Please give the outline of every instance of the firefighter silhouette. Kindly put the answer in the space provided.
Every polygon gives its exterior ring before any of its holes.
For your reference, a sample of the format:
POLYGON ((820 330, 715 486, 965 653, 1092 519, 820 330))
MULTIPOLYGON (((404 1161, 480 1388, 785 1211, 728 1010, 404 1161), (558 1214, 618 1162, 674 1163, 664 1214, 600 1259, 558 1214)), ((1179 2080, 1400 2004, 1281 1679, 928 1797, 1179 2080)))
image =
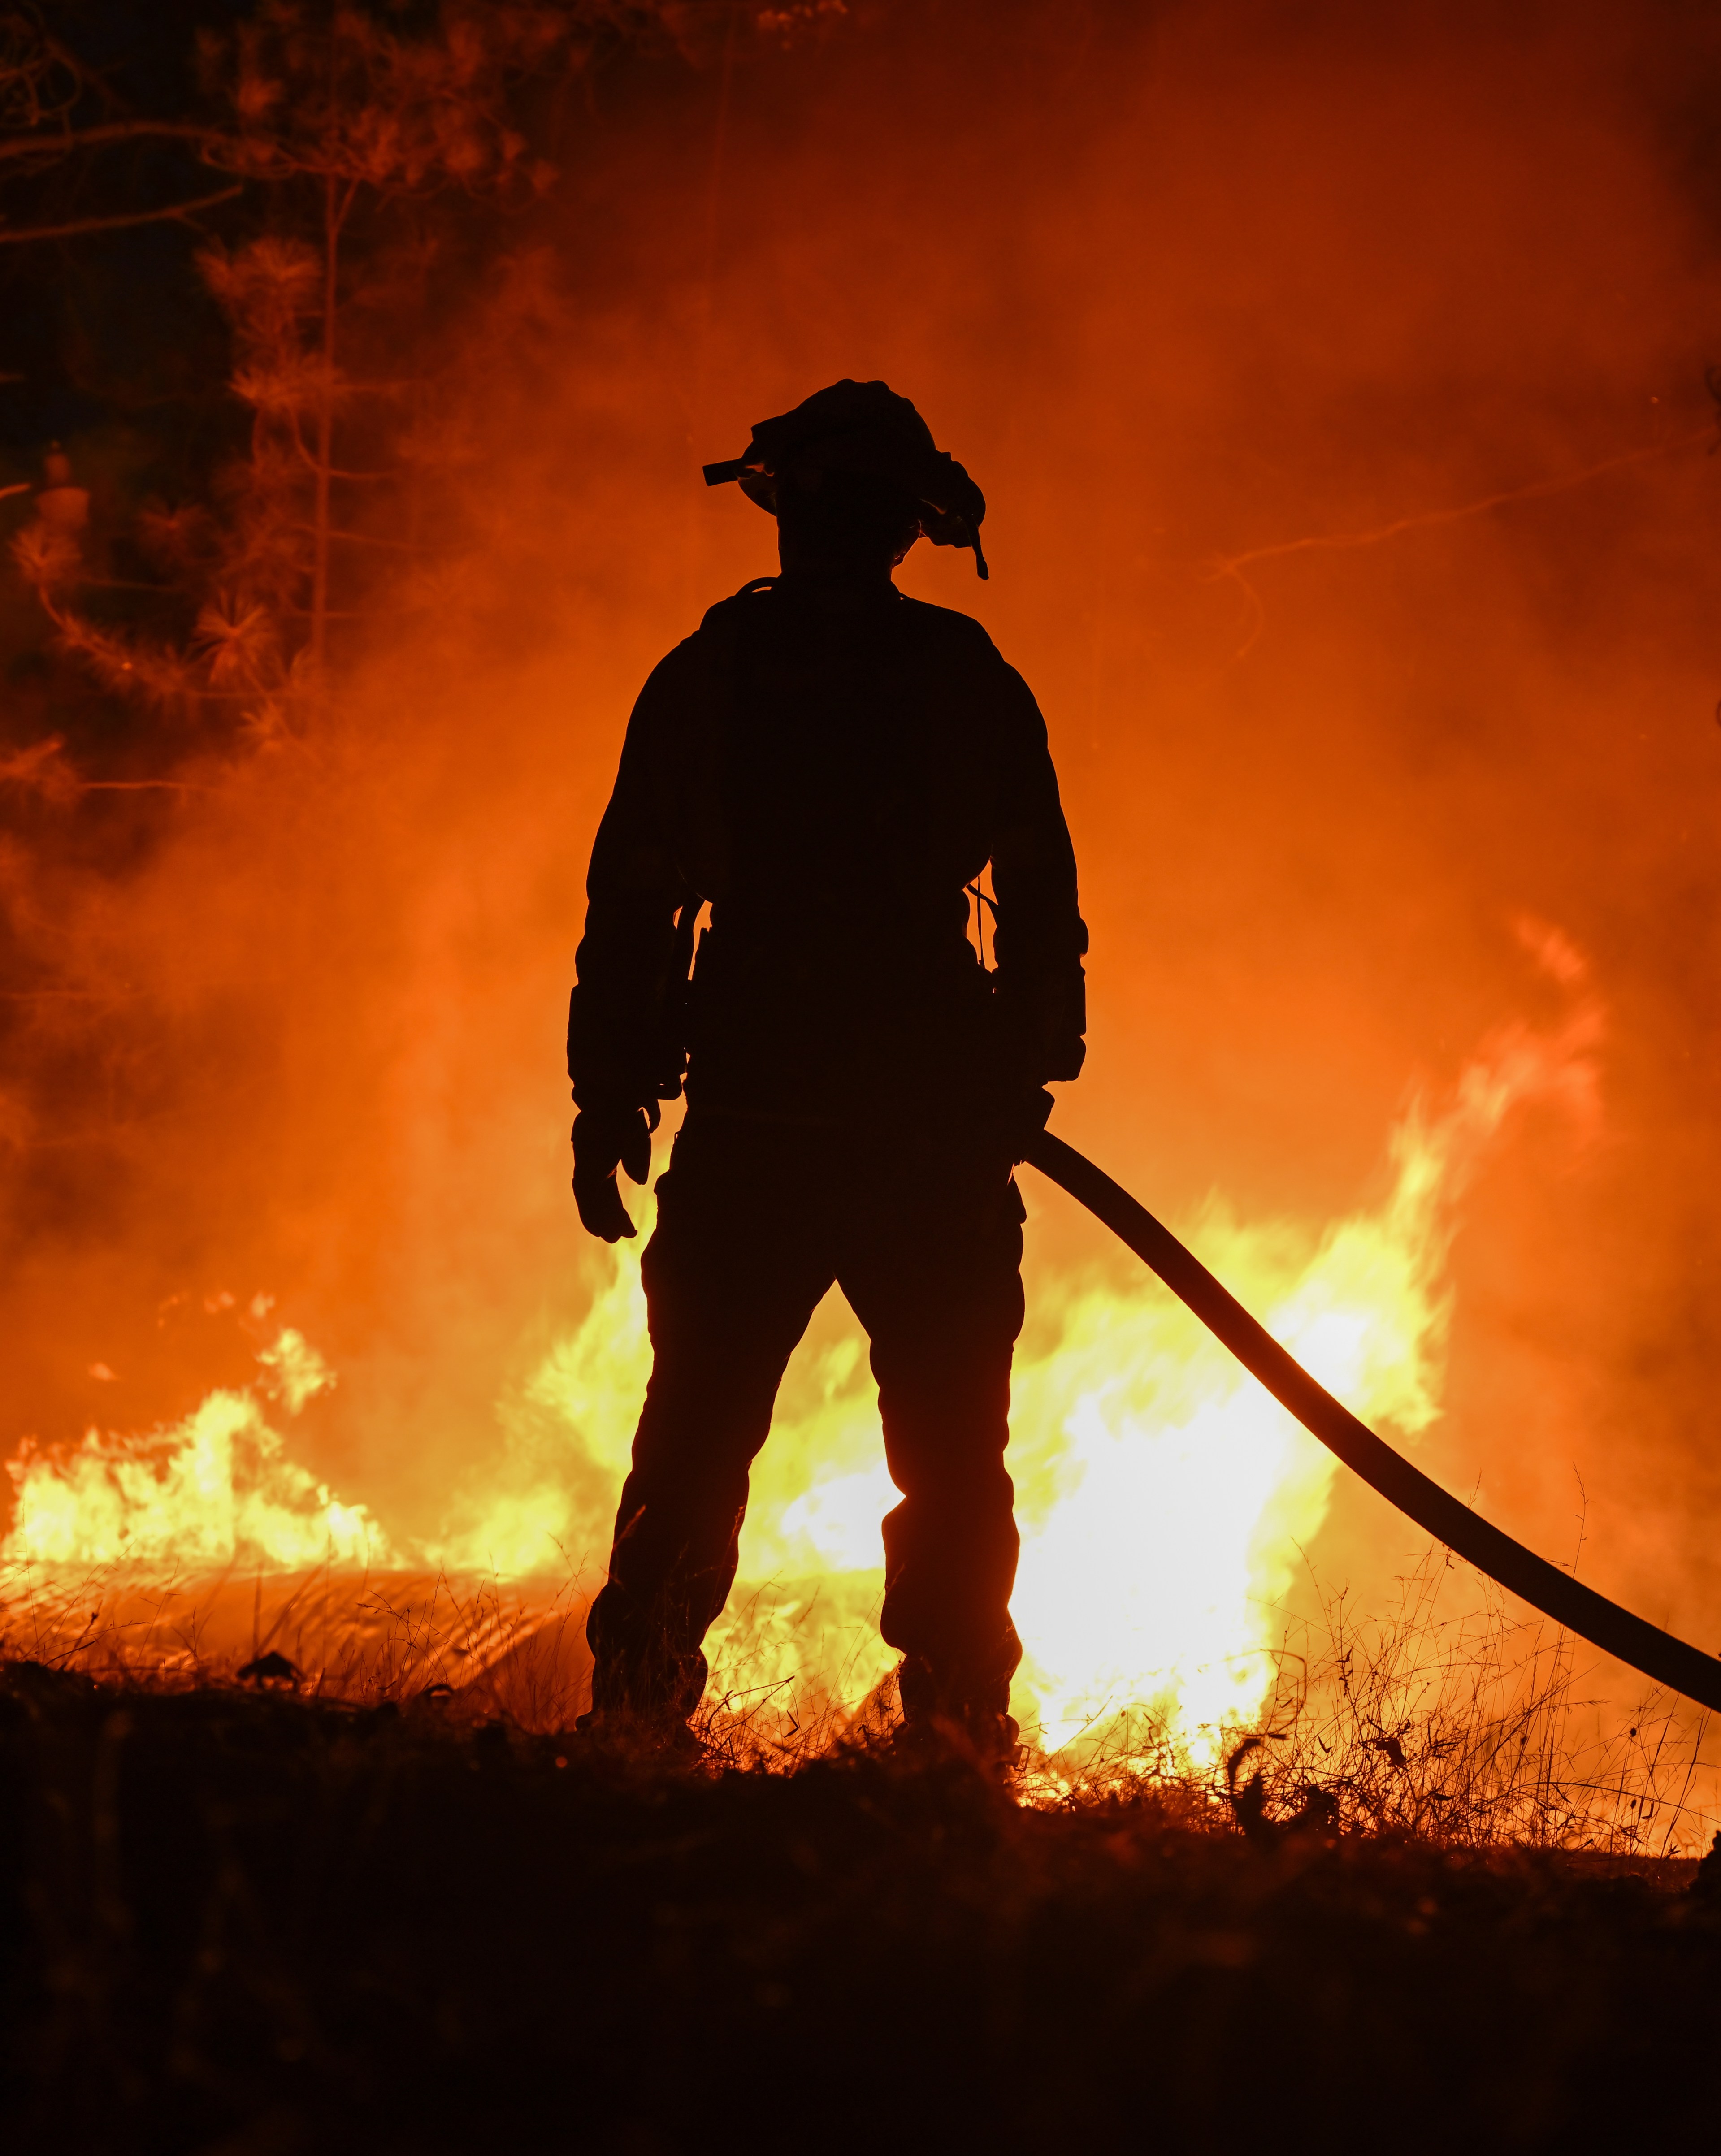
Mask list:
POLYGON ((884 1521, 883 1638, 901 1653, 900 1702, 910 1728, 956 1728, 989 1754, 1015 1744, 1007 1700, 1021 1649, 1009 1611, 1019 1545, 1005 1455, 1012 1352, 1023 1318, 1021 1206, 1012 1170, 1051 1106, 1046 1081, 1076 1077, 1084 1058, 1086 930, 1044 722, 1030 690, 974 619, 899 593, 891 574, 919 537, 979 550, 984 496, 907 401, 881 382, 840 382, 756 429, 742 458, 706 469, 708 485, 732 480, 778 519, 781 572, 720 603, 649 677, 629 721, 614 793, 596 836, 568 1029, 577 1203, 586 1229, 610 1242, 634 1233, 615 1177, 646 1180, 661 1099, 688 1097, 641 1267, 655 1360, 618 1513, 608 1581, 590 1611, 593 1725, 681 1737, 707 1677, 701 1642, 731 1590, 749 1480, 788 1359, 825 1293, 839 1284, 870 1337, 889 1471, 902 1500, 884 1521), (969 940, 969 889, 989 863, 996 906, 991 969, 969 940), (707 901, 712 914, 693 960, 692 926, 707 901))

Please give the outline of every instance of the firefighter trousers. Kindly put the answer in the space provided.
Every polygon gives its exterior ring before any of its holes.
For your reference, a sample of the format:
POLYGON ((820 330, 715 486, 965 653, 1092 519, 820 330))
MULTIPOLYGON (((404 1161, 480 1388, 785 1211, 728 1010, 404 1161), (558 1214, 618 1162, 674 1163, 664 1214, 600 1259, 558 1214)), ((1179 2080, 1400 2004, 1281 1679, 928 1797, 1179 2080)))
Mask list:
POLYGON ((732 1586, 752 1461, 766 1440, 779 1381, 814 1309, 835 1282, 870 1335, 888 1470, 902 1500, 883 1520, 886 1589, 880 1630, 902 1655, 902 1704, 911 1721, 944 1713, 963 1722, 1003 1716, 1021 1649, 1008 1610, 1019 1550, 1006 1451, 1012 1351, 1023 1320, 1021 1204, 1004 1149, 995 1144, 748 1121, 691 1109, 658 1186, 658 1224, 641 1261, 655 1362, 619 1508, 609 1578, 589 1614, 595 1712, 688 1715, 698 1703, 708 1672, 701 1643, 732 1586))

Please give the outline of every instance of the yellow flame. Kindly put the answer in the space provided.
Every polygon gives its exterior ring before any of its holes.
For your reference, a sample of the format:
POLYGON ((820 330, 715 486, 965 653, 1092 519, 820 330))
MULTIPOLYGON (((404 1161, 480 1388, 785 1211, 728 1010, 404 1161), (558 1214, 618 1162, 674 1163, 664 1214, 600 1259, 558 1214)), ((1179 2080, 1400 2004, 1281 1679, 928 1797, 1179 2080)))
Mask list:
POLYGON ((285 1327, 258 1358, 265 1373, 254 1388, 215 1390, 179 1424, 142 1436, 112 1436, 91 1429, 70 1455, 57 1456, 28 1439, 6 1466, 17 1491, 13 1524, 0 1557, 49 1565, 104 1565, 121 1560, 169 1559, 188 1568, 215 1568, 241 1559, 271 1568, 389 1562, 392 1547, 364 1506, 344 1504, 303 1467, 284 1457, 285 1440, 265 1420, 259 1392, 275 1392, 291 1415, 336 1379, 320 1355, 295 1330, 285 1327))
MULTIPOLYGON (((1258 1708, 1271 1675, 1266 1654, 1298 1550, 1325 1518, 1336 1464, 1169 1296, 1140 1272, 1042 1282, 1014 1383, 1012 1460, 1024 1547, 1014 1609, 1026 1651, 1015 1702, 1020 1718, 1055 1750, 1133 1707, 1151 1706, 1186 1758, 1212 1758, 1225 1723, 1258 1708)), ((587 1313, 500 1405, 506 1445, 439 1540, 408 1548, 289 1460, 257 1397, 271 1390, 291 1414, 334 1379, 313 1348, 289 1329, 264 1354, 257 1387, 213 1393, 184 1423, 142 1439, 90 1435, 64 1458, 28 1443, 9 1464, 18 1507, 4 1555, 59 1564, 158 1555, 187 1566, 413 1561, 524 1579, 580 1567, 595 1585, 650 1359, 635 1245, 600 1254, 601 1286, 587 1313)), ((1455 1200, 1477 1153, 1516 1101, 1548 1096, 1593 1123, 1598 1012, 1585 1004, 1553 1035, 1508 1028, 1465 1071, 1442 1116, 1414 1105, 1392 1133, 1383 1201, 1317 1231, 1285 1223, 1246 1225, 1213 1199, 1187 1231, 1195 1250, 1303 1363, 1365 1419, 1411 1439, 1438 1416, 1450 1300, 1444 1267, 1455 1200)), ((852 1706, 887 1672, 892 1659, 874 1629, 882 1584, 880 1519, 894 1502, 859 1329, 820 1320, 789 1371, 770 1440, 756 1468, 737 1591, 708 1643, 718 1687, 753 1696, 798 1680, 852 1706)))

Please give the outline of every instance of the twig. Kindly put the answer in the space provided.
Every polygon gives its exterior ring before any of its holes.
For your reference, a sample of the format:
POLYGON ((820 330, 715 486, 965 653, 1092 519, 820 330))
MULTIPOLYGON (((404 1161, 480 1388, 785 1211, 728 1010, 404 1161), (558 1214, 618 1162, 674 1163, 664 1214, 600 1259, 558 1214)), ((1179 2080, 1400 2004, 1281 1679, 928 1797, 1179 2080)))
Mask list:
POLYGON ((1333 535, 1312 535, 1213 558, 1205 567, 1210 581, 1234 580, 1246 595, 1255 617, 1253 628, 1231 661, 1234 665, 1251 651, 1266 628, 1265 608, 1253 587, 1241 572, 1245 567, 1302 552, 1352 551, 1381 543, 1408 531, 1456 522, 1509 505, 1544 498, 1575 488, 1613 471, 1631 468, 1713 439, 1713 427, 1706 428, 1644 449, 1619 454, 1585 468, 1499 491, 1455 507, 1416 513, 1366 531, 1333 535))
POLYGON ((62 131, 55 136, 22 136, 0 142, 0 162, 31 157, 64 157, 82 148, 100 146, 119 141, 146 137, 179 139, 208 146, 217 144, 241 148, 237 140, 218 131, 191 124, 137 119, 109 123, 78 131, 62 131))
POLYGON ((125 228, 161 221, 183 220, 193 213, 236 198, 243 191, 243 185, 235 185, 212 194, 162 208, 77 220, 57 225, 10 229, 0 225, 0 244, 19 244, 65 238, 99 231, 125 228))

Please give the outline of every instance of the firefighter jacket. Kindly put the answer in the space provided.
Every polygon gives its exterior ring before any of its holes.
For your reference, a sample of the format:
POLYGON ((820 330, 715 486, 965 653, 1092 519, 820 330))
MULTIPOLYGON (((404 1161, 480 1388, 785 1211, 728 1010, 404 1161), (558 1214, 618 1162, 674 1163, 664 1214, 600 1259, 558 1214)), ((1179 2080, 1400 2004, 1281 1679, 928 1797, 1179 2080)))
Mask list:
POLYGON ((938 1092, 953 1110, 1078 1073, 1084 1053, 1086 931, 1078 911, 1076 866, 1040 713, 1030 690, 974 619, 884 588, 850 613, 819 608, 785 581, 765 580, 717 605, 650 675, 631 715, 614 793, 594 842, 568 1029, 569 1072, 582 1109, 630 1110, 686 1089, 694 1106, 814 1121, 896 1111, 938 1092), (989 970, 971 942, 968 886, 990 862, 996 907, 989 970), (705 901, 712 908, 690 983, 685 981, 693 921, 705 901))

